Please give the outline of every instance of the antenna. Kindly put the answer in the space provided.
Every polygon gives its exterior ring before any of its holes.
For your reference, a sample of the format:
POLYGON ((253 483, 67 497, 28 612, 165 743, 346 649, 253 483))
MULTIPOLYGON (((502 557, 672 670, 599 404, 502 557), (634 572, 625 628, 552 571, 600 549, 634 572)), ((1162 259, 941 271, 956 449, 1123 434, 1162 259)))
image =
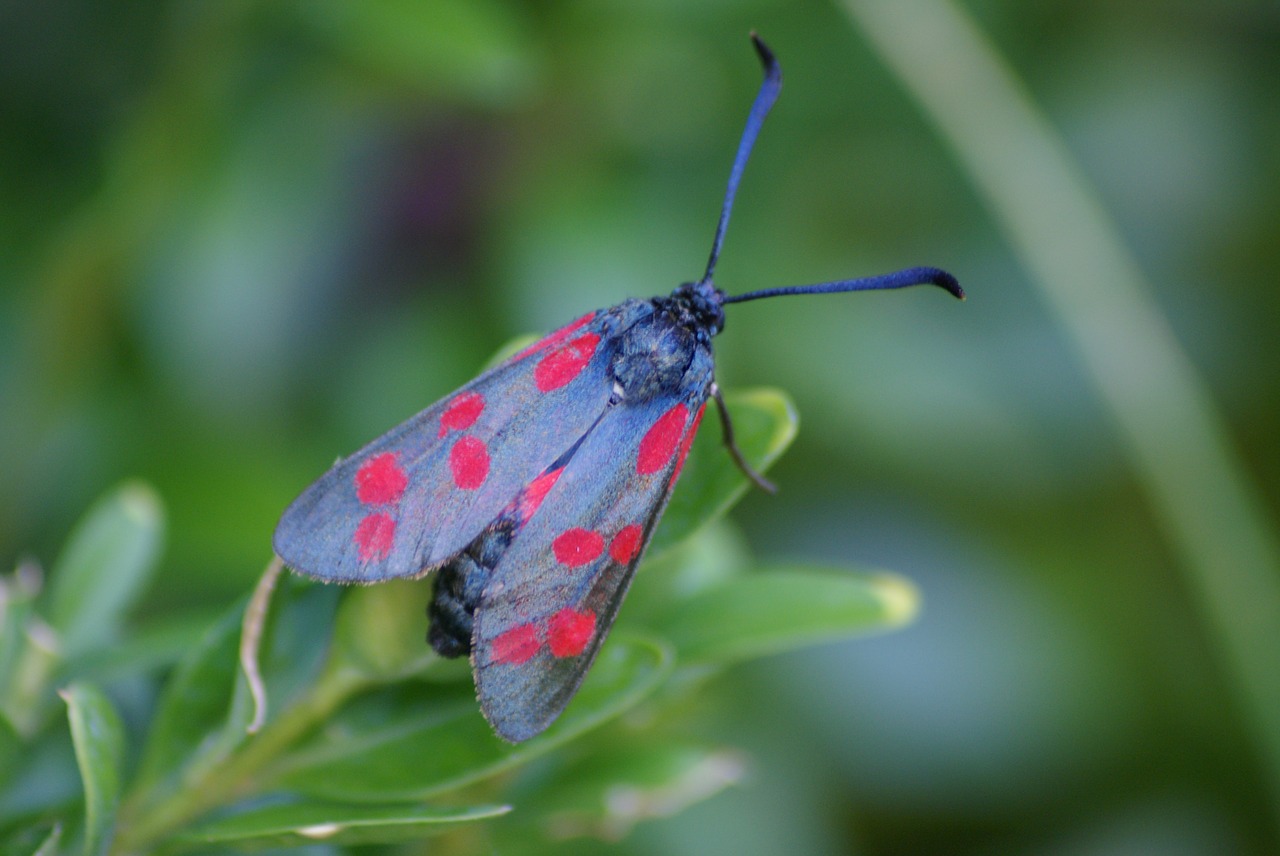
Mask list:
POLYGON ((918 285, 931 284, 942 288, 961 300, 965 300, 965 293, 954 276, 947 272, 933 267, 915 267, 877 276, 799 286, 776 287, 723 298, 722 304, 742 302, 770 297, 798 294, 812 294, 872 290, 896 289, 918 285))
POLYGON ((735 157, 728 183, 707 267, 702 279, 703 283, 710 283, 717 263, 738 185, 754 144, 765 118, 779 95, 782 83, 781 70, 773 53, 753 30, 750 37, 763 65, 765 78, 751 108, 735 157))
MULTIPOLYGON (((739 183, 757 137, 765 119, 779 95, 782 83, 781 69, 772 51, 753 30, 750 36, 764 68, 764 80, 751 108, 733 163, 706 270, 700 283, 710 284, 718 260, 739 183)), ((854 291, 894 289, 926 284, 937 285, 962 301, 966 295, 953 275, 935 267, 914 267, 883 275, 800 286, 771 288, 723 298, 722 304, 742 302, 769 297, 797 294, 832 293, 854 291)))

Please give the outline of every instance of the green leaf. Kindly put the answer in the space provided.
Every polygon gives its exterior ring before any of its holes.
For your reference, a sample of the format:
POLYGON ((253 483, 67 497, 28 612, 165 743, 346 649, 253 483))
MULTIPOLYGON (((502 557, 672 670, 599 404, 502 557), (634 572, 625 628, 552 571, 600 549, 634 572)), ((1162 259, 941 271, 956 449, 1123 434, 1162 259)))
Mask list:
MULTIPOLYGON (((282 576, 274 594, 260 650, 260 664, 269 695, 269 706, 272 711, 281 711, 297 697, 310 691, 326 665, 330 652, 336 616, 344 594, 352 592, 348 587, 321 584, 290 573, 282 576)), ((237 668, 238 692, 244 689, 241 671, 237 668)))
POLYGON ((866 632, 890 629, 908 623, 918 611, 918 592, 906 579, 887 573, 871 573, 810 566, 787 566, 736 577, 679 604, 657 627, 677 646, 681 662, 731 662, 785 651, 866 632))
POLYGON ((72 684, 60 693, 67 704, 71 733, 84 790, 85 812, 85 834, 84 853, 88 856, 96 856, 105 853, 110 844, 121 790, 122 768, 125 750, 123 728, 118 715, 108 698, 98 689, 88 684, 72 684))
POLYGON ((226 722, 231 696, 237 680, 239 632, 243 603, 238 603, 208 630, 196 646, 192 648, 166 684, 155 716, 148 731, 149 735, 135 787, 135 792, 146 793, 153 790, 188 763, 211 733, 221 729, 226 722))
POLYGON ((55 822, 43 822, 35 826, 23 829, 13 834, 0 843, 0 856, 58 856, 58 848, 62 835, 62 824, 55 822))
POLYGON ((26 562, 20 564, 11 576, 0 576, 0 692, 0 712, 9 707, 10 697, 14 690, 12 685, 26 642, 26 631, 33 612, 33 605, 40 586, 40 570, 34 563, 26 562))
MULTIPOLYGON (((247 739, 247 727, 253 712, 238 658, 244 602, 239 601, 207 633, 182 662, 166 686, 145 750, 136 788, 141 793, 156 792, 177 773, 187 775, 220 762, 247 739)), ((335 610, 341 592, 338 587, 317 585, 291 575, 283 577, 275 594, 259 660, 269 694, 269 711, 283 710, 292 699, 312 685, 324 664, 335 610)))
POLYGON ((131 629, 127 636, 116 644, 86 654, 73 664, 68 664, 64 674, 72 680, 85 678, 105 683, 118 679, 149 673, 155 673, 176 665, 199 644, 218 615, 204 611, 173 616, 163 616, 136 629, 131 629))
POLYGON ((427 626, 424 605, 431 600, 431 579, 395 580, 371 586, 358 587, 348 592, 339 609, 334 637, 334 657, 354 668, 363 676, 382 681, 395 679, 415 672, 438 659, 424 641, 427 626))
MULTIPOLYGON (((12 779, 18 774, 17 761, 23 749, 24 742, 12 725, 6 718, 0 716, 0 795, 2 795, 12 779)), ((0 798, 0 806, 4 800, 0 798)))
POLYGON ((160 548, 164 523, 163 509, 158 496, 149 486, 139 482, 127 482, 97 502, 76 527, 53 568, 44 614, 60 639, 61 651, 67 660, 114 642, 124 615, 145 586, 160 548))
POLYGON ((391 79, 395 84, 458 90, 473 98, 502 103, 526 92, 536 74, 529 51, 530 41, 512 7, 489 0, 381 0, 375 4, 353 0, 326 0, 305 5, 305 10, 317 31, 359 68, 391 79))
POLYGON ((748 546, 737 528, 728 520, 722 519, 711 523, 673 547, 651 558, 646 556, 627 594, 619 619, 623 627, 638 621, 643 627, 650 616, 668 614, 673 603, 687 599, 708 588, 719 585, 753 566, 748 546))
POLYGON ((339 716, 314 743, 288 760, 279 781, 286 787, 319 798, 359 802, 412 801, 460 787, 525 764, 636 706, 669 676, 673 662, 670 650, 653 642, 615 637, 606 644, 579 692, 560 719, 545 733, 515 747, 496 738, 471 697, 454 703, 440 703, 440 685, 423 685, 431 694, 401 716, 377 719, 372 726, 339 716))
POLYGON ((635 824, 644 820, 672 816, 741 782, 747 773, 747 761, 738 751, 672 742, 669 735, 655 735, 656 739, 627 743, 619 748, 598 750, 556 770, 552 777, 538 780, 536 792, 519 804, 544 826, 547 837, 557 840, 585 836, 614 842, 626 836, 635 824))
MULTIPOLYGON (((35 606, 42 584, 40 568, 32 562, 23 562, 11 577, 0 578, 0 719, 17 733, 29 737, 38 732, 51 701, 48 686, 59 665, 58 643, 51 629, 36 613, 35 606)), ((0 757, 0 781, 4 781, 8 768, 0 757)))
POLYGON ((353 806, 312 803, 297 803, 257 808, 203 824, 177 837, 174 842, 181 848, 231 847, 237 849, 254 849, 296 847, 311 844, 376 844, 418 839, 448 831, 458 825, 499 817, 510 811, 508 806, 486 806, 437 808, 418 805, 353 806))
MULTIPOLYGON (((678 543, 709 522, 723 515, 745 492, 750 484, 724 447, 719 426, 711 424, 719 420, 713 404, 709 404, 703 422, 667 508, 649 549, 649 554, 654 555, 678 543)), ((726 400, 733 422, 736 442, 746 460, 759 471, 764 472, 794 440, 798 426, 798 419, 792 401, 782 391, 766 388, 726 393, 726 400)))

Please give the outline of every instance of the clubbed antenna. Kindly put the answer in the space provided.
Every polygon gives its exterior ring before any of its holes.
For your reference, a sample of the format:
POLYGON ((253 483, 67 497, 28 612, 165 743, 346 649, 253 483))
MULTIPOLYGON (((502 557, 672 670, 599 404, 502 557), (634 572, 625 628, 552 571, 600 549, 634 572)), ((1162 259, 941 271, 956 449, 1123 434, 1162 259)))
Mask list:
MULTIPOLYGON (((705 284, 711 283, 723 242, 739 183, 757 137, 765 119, 779 95, 782 83, 781 70, 773 51, 752 31, 751 38, 764 69, 764 80, 752 106, 734 159, 706 270, 701 282, 705 284)), ((722 302, 726 304, 784 295, 830 293, 853 291, 893 289, 925 284, 937 285, 963 301, 965 295, 956 278, 945 271, 931 267, 915 267, 883 275, 809 285, 772 288, 724 298, 722 302)))
POLYGON ((798 294, 813 294, 873 290, 896 289, 918 285, 931 284, 942 288, 961 300, 965 299, 965 293, 954 276, 947 272, 933 267, 915 267, 877 276, 800 286, 790 286, 765 289, 734 296, 726 296, 722 302, 728 304, 770 297, 798 294))
POLYGON ((750 36, 763 65, 765 78, 751 108, 735 157, 728 183, 707 267, 701 282, 707 283, 711 282, 726 231, 738 185, 763 122, 777 98, 782 84, 781 70, 773 53, 753 31, 750 36))

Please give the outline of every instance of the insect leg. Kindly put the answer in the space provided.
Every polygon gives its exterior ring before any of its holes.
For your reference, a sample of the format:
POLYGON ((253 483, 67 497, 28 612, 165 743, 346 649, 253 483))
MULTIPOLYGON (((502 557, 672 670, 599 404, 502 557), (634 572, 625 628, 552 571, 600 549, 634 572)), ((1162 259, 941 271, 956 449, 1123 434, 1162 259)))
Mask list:
POLYGON ((735 463, 744 474, 759 488, 769 493, 775 493, 777 488, 747 463, 736 444, 730 415, 718 385, 712 382, 710 393, 716 402, 723 429, 723 441, 735 463))

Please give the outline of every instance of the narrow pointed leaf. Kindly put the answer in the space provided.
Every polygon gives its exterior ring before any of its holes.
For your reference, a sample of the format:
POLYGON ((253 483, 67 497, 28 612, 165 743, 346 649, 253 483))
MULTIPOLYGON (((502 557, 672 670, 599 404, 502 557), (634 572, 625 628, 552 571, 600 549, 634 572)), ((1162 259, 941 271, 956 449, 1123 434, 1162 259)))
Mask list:
POLYGON ((654 739, 629 742, 618 747, 602 747, 558 768, 550 777, 539 780, 536 790, 520 801, 520 807, 542 824, 551 838, 558 840, 579 837, 616 841, 623 839, 638 822, 672 816, 741 782, 747 774, 747 761, 741 752, 725 748, 691 745, 673 740, 670 734, 661 734, 654 739))
MULTIPOLYGON (((284 786, 313 797, 358 802, 381 802, 420 799, 469 784, 523 764, 635 707, 669 676, 673 663, 670 651, 657 643, 616 637, 605 646, 583 686, 562 717, 543 734, 517 746, 506 743, 495 737, 471 698, 432 708, 429 699, 402 717, 363 728, 339 719, 312 745, 299 751, 280 778, 284 786)), ((424 691, 439 693, 439 686, 424 685, 424 691)))
POLYGON ((57 856, 59 843, 62 837, 62 824, 57 822, 45 822, 32 827, 19 830, 0 842, 0 856, 57 856))
POLYGON ((682 663, 699 662, 725 663, 772 654, 868 632, 887 630, 909 622, 918 610, 918 592, 908 581, 895 575, 806 566, 788 566, 739 575, 680 604, 658 624, 664 635, 676 645, 682 663))
POLYGON ((125 613, 144 588, 159 552, 164 522, 163 510, 158 496, 148 485, 130 481, 99 500, 78 524, 52 570, 48 599, 43 611, 59 638, 64 657, 70 659, 111 642, 116 636, 125 613))
POLYGON ((149 737, 135 788, 143 792, 153 789, 188 763, 202 743, 225 723, 231 696, 236 680, 239 623, 241 603, 218 619, 187 654, 165 686, 157 712, 148 730, 149 737))
MULTIPOLYGON (((161 785, 177 773, 216 763, 248 738, 246 729, 253 712, 239 663, 239 645, 244 603, 240 602, 227 612, 184 659, 165 688, 160 707, 151 729, 136 787, 140 792, 163 791, 161 785)), ((320 586, 286 576, 277 591, 259 661, 268 687, 270 709, 277 712, 313 681, 323 664, 340 590, 335 587, 320 586)))
MULTIPOLYGON (((671 499, 649 549, 652 556, 679 542, 707 523, 721 516, 752 486, 724 447, 718 415, 711 403, 671 499)), ((781 390, 760 388, 726 393, 726 401, 732 417, 737 445, 748 462, 759 471, 765 472, 793 441, 798 429, 798 418, 792 401, 781 390)))
POLYGON ((85 840, 83 852, 88 856, 97 856, 106 852, 111 840, 122 786, 122 769, 125 751, 123 727, 117 713, 108 698, 99 689, 87 684, 74 684, 60 693, 68 705, 68 714, 75 753, 83 784, 85 807, 85 840))
POLYGON ((317 803, 297 803, 258 808, 203 824, 179 837, 175 842, 179 849, 222 849, 253 850, 269 848, 289 848, 321 843, 333 845, 379 844, 418 839, 445 832, 460 825, 498 817, 510 811, 510 807, 497 805, 441 808, 417 805, 332 805, 317 803))
POLYGON ((374 586, 355 587, 346 594, 339 609, 334 634, 334 655, 363 675, 381 681, 392 680, 419 670, 439 660, 423 642, 425 626, 425 604, 430 601, 432 580, 394 580, 374 586))

